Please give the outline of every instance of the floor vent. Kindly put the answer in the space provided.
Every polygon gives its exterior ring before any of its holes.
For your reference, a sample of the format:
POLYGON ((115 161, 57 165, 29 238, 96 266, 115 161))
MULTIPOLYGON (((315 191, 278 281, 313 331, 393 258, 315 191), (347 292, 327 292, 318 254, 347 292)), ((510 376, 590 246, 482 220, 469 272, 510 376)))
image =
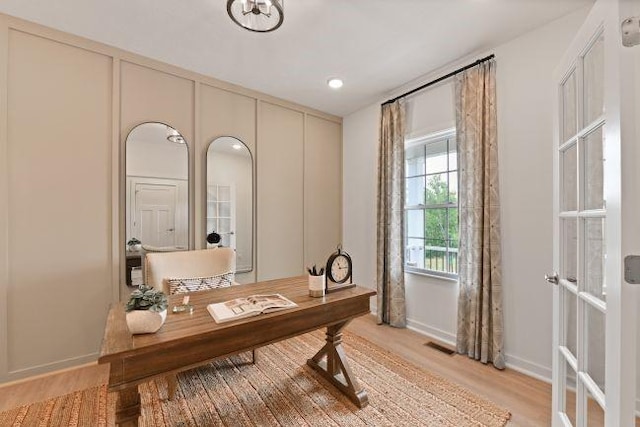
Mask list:
POLYGON ((434 349, 444 353, 448 355, 452 355, 455 354, 455 351, 443 346, 433 342, 430 341, 425 344, 426 346, 434 349))

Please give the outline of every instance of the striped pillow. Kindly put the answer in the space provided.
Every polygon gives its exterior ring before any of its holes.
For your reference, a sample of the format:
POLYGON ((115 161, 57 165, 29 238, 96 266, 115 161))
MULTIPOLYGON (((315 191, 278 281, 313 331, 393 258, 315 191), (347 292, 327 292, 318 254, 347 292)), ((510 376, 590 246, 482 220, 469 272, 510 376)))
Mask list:
POLYGON ((234 279, 234 272, 228 272, 223 274, 207 277, 185 278, 167 278, 165 280, 169 288, 170 294, 176 294, 194 292, 232 286, 234 279))

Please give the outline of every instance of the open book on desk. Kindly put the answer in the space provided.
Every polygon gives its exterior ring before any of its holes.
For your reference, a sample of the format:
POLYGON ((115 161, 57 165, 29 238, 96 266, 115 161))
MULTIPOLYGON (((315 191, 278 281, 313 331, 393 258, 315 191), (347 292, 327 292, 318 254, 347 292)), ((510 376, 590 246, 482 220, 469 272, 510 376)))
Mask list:
POLYGON ((292 308, 298 305, 280 294, 266 294, 264 295, 254 295, 243 298, 240 298, 224 302, 209 304, 207 309, 217 323, 222 323, 249 317, 258 315, 262 313, 267 313, 292 308))

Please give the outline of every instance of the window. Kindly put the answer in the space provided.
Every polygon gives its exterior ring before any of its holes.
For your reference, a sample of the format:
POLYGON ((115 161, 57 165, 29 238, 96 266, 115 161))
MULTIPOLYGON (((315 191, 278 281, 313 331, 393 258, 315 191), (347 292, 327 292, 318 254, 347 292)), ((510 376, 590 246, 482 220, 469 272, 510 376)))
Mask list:
POLYGON ((421 272, 446 277, 458 277, 458 244, 459 240, 458 213, 458 186, 457 157, 455 129, 451 130, 435 133, 422 138, 406 141, 405 158, 406 193, 405 198, 405 270, 415 272, 421 272))

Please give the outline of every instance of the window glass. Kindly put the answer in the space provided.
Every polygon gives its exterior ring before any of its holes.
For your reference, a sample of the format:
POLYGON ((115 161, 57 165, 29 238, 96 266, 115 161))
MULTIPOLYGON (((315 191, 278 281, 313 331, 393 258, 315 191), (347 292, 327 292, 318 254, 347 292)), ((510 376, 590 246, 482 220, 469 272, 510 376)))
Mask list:
POLYGON ((430 135, 424 138, 410 143, 405 150, 406 177, 405 222, 405 262, 408 271, 422 271, 433 274, 451 277, 458 274, 458 186, 457 159, 455 131, 445 132, 439 132, 438 136, 430 135))

